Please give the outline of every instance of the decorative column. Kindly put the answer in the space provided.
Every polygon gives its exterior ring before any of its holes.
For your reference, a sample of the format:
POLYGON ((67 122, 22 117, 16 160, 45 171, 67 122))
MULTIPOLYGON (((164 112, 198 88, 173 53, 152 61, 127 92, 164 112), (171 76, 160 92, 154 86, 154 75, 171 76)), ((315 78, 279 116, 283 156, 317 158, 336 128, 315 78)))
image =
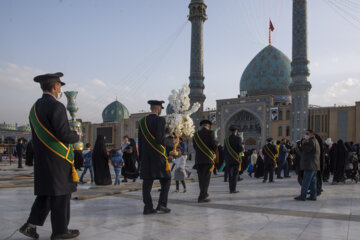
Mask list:
POLYGON ((293 142, 301 139, 308 126, 308 96, 312 86, 308 80, 309 75, 310 75, 308 67, 309 62, 307 55, 307 0, 293 0, 293 28, 292 55, 291 72, 292 82, 289 87, 292 96, 291 117, 291 138, 293 142))
POLYGON ((193 105, 193 103, 198 102, 202 105, 199 110, 191 116, 197 129, 201 120, 201 114, 203 111, 203 104, 206 98, 203 93, 203 89, 205 88, 203 81, 204 81, 203 66, 203 24, 207 19, 206 10, 207 6, 205 5, 204 0, 191 0, 191 2, 189 5, 189 11, 190 13, 188 18, 192 25, 191 42, 190 77, 189 76, 190 84, 189 83, 190 91, 190 104, 193 105))

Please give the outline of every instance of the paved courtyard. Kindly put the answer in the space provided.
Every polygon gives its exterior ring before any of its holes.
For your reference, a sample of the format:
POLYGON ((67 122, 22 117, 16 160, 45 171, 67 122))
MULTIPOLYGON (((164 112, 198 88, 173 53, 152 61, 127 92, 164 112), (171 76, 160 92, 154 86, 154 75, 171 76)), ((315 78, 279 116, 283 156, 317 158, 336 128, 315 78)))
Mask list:
MULTIPOLYGON (((256 240, 307 239, 311 240, 318 239, 359 239, 360 233, 360 196, 359 192, 360 184, 332 185, 324 183, 324 192, 316 202, 309 201, 303 202, 294 201, 293 197, 299 193, 299 187, 294 176, 290 179, 279 180, 272 184, 268 183, 264 184, 260 179, 251 178, 246 175, 238 185, 239 194, 228 194, 228 186, 221 177, 212 178, 210 188, 211 203, 197 204, 198 186, 197 182, 187 184, 188 193, 182 193, 182 188, 180 184, 180 193, 173 193, 175 186, 171 187, 168 207, 172 209, 171 214, 160 214, 144 216, 142 213, 143 205, 141 198, 141 191, 137 191, 139 184, 120 194, 116 187, 108 187, 107 191, 114 192, 109 196, 95 195, 89 198, 81 198, 89 192, 98 190, 89 184, 80 185, 78 193, 74 195, 83 200, 72 200, 70 228, 78 228, 82 234, 76 239, 122 239, 126 240, 139 239, 153 240, 162 239, 195 239, 199 240, 240 239, 256 240)), ((22 225, 27 218, 34 199, 32 187, 11 187, 0 188, 0 239, 6 239, 18 228, 22 225)), ((50 217, 43 227, 37 227, 41 239, 49 239, 51 234, 50 217)), ((10 239, 28 239, 17 231, 10 239)), ((159 195, 157 188, 153 188, 154 203, 159 195)), ((135 184, 127 183, 119 186, 123 188, 135 184)))

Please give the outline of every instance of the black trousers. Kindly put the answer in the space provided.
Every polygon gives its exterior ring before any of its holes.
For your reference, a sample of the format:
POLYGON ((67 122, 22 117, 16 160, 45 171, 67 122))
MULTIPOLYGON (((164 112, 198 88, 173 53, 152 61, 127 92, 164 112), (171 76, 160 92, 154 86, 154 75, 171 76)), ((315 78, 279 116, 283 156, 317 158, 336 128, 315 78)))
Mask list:
POLYGON ((199 201, 208 197, 208 189, 210 181, 211 175, 210 168, 211 170, 212 165, 208 164, 200 164, 199 166, 198 164, 197 171, 198 177, 200 190, 199 201))
POLYGON ((236 191, 237 182, 239 174, 239 165, 231 165, 228 167, 229 179, 229 188, 230 192, 235 191, 236 191))
POLYGON ((22 166, 22 155, 18 155, 18 168, 21 168, 22 166))
MULTIPOLYGON (((144 205, 145 203, 144 209, 153 209, 153 204, 151 194, 151 192, 154 180, 144 179, 143 182, 142 189, 143 199, 144 205)), ((159 179, 161 186, 160 196, 159 199, 158 204, 167 208, 168 194, 170 187, 171 179, 159 179)))
POLYGON ((31 209, 30 215, 27 222, 31 224, 39 226, 43 226, 49 212, 51 211, 51 220, 52 230, 53 234, 62 234, 67 232, 70 218, 70 202, 71 194, 66 195, 58 196, 37 196, 35 200, 31 209))
POLYGON ((268 177, 269 174, 269 181, 271 182, 273 181, 274 169, 274 162, 270 161, 265 161, 264 164, 264 180, 266 181, 268 177))
MULTIPOLYGON (((186 185, 184 180, 181 181, 181 182, 183 186, 184 189, 186 189, 186 185)), ((179 190, 179 181, 176 181, 176 190, 179 190)))

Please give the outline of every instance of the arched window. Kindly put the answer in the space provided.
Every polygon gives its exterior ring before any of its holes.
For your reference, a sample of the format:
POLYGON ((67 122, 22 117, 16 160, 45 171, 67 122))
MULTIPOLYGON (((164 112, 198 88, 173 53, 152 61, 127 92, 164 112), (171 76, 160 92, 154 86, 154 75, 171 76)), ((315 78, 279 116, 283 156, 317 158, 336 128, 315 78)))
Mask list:
POLYGON ((279 126, 278 129, 278 135, 280 138, 283 134, 282 133, 282 126, 279 126))

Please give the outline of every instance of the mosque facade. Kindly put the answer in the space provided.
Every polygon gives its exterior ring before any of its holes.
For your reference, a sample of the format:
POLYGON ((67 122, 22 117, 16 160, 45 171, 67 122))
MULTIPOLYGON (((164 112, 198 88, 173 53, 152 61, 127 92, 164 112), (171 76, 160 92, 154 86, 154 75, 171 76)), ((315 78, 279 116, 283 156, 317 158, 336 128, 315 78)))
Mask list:
MULTIPOLYGON (((204 0, 190 0, 188 20, 192 23, 191 40, 190 75, 189 82, 191 103, 201 102, 201 110, 192 116, 196 126, 202 119, 208 119, 213 122, 213 128, 216 132, 219 143, 223 143, 224 139, 229 133, 228 129, 232 125, 238 126, 246 148, 260 148, 268 137, 278 140, 285 138, 290 139, 292 143, 300 140, 307 128, 312 129, 324 139, 330 138, 337 140, 360 142, 360 102, 356 102, 354 106, 321 107, 309 106, 308 97, 311 85, 308 79, 310 75, 308 67, 307 46, 307 0, 293 0, 292 60, 275 47, 270 44, 260 51, 250 62, 243 72, 240 81, 239 95, 228 99, 220 99, 216 101, 216 109, 204 111, 203 104, 206 98, 204 93, 205 83, 205 75, 203 69, 203 34, 204 24, 207 19, 206 11, 207 7, 204 0)), ((138 113, 130 114, 125 105, 116 100, 108 105, 102 113, 103 123, 82 122, 83 139, 84 143, 90 143, 94 146, 97 135, 105 135, 108 148, 117 148, 121 146, 122 138, 126 135, 137 140, 140 119, 150 113, 138 113)), ((169 104, 166 110, 167 115, 173 112, 169 104)))

